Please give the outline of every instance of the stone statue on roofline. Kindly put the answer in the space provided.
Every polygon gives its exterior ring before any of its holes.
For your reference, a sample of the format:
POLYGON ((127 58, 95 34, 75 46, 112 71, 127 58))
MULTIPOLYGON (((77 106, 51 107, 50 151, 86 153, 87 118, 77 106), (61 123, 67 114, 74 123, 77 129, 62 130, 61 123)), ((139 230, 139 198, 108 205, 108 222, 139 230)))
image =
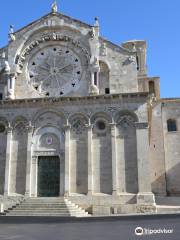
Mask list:
POLYGON ((57 13, 58 10, 57 3, 58 2, 54 1, 51 6, 52 12, 53 13, 57 13))

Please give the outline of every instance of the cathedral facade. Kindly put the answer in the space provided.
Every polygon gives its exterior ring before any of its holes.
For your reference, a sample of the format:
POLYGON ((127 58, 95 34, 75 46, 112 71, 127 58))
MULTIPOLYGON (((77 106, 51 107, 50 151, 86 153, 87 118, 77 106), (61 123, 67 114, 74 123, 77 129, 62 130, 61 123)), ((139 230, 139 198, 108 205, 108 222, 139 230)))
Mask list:
POLYGON ((158 206, 173 199, 177 200, 180 190, 180 135, 178 131, 178 123, 180 126, 180 105, 178 99, 160 99, 159 77, 147 77, 146 60, 146 41, 132 41, 126 42, 119 46, 107 40, 100 36, 100 25, 96 17, 94 25, 90 25, 57 12, 57 7, 53 4, 51 12, 38 20, 15 32, 10 28, 8 45, 0 50, 0 201, 4 204, 5 208, 20 199, 44 197, 65 197, 92 213, 96 215, 101 214, 151 212, 157 212, 158 206))

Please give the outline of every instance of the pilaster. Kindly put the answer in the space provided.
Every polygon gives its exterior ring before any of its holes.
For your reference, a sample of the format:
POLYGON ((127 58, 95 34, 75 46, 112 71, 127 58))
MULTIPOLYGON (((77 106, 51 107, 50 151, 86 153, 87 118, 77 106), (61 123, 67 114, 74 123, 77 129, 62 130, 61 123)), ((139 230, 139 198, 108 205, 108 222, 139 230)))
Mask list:
POLYGON ((11 163, 11 152, 12 148, 11 150, 12 144, 12 128, 13 127, 9 126, 6 128, 7 134, 7 141, 6 156, 5 173, 5 180, 4 191, 4 195, 7 195, 8 196, 10 192, 10 179, 11 163))
POLYGON ((26 190, 25 195, 29 197, 31 196, 31 190, 30 192, 31 186, 31 171, 32 165, 31 167, 32 163, 32 154, 31 149, 32 143, 33 129, 34 129, 32 125, 31 126, 31 122, 28 127, 27 125, 28 136, 27 145, 27 154, 26 171, 26 190))
POLYGON ((138 171, 138 182, 139 192, 137 195, 137 203, 140 204, 154 204, 155 202, 154 194, 152 193, 151 184, 150 172, 149 153, 149 145, 148 128, 148 124, 146 123, 136 123, 136 127, 137 145, 137 151, 138 171))
POLYGON ((88 195, 92 195, 93 193, 93 169, 92 154, 92 126, 90 123, 88 126, 87 124, 88 132, 88 195))
POLYGON ((65 130, 65 196, 69 196, 70 192, 70 130, 71 126, 68 124, 64 126, 65 130))
POLYGON ((112 123, 110 124, 111 128, 111 137, 112 153, 112 193, 113 195, 117 195, 117 189, 118 185, 117 187, 118 181, 118 174, 117 170, 118 172, 117 159, 117 149, 116 138, 116 134, 117 130, 116 129, 116 124, 114 123, 112 123))

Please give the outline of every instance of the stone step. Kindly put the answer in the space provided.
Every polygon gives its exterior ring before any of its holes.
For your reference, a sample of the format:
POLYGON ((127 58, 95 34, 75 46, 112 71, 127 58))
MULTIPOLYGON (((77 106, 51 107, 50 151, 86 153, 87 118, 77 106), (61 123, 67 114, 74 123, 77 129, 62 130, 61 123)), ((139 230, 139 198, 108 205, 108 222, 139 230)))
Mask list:
POLYGON ((180 213, 180 206, 167 206, 163 205, 165 206, 161 205, 162 206, 158 205, 156 206, 157 208, 157 213, 180 213))
POLYGON ((50 212, 55 213, 62 213, 60 212, 65 213, 63 212, 67 213, 65 212, 69 213, 70 212, 66 209, 62 210, 55 210, 57 209, 53 210, 49 210, 45 209, 47 210, 41 209, 34 210, 30 209, 32 210, 25 209, 21 210, 22 209, 15 209, 10 212, 35 212, 33 213, 43 212, 52 213, 50 212))
MULTIPOLYGON (((49 207, 45 206, 17 206, 19 207, 15 207, 13 208, 27 209, 42 209, 40 208, 45 209, 67 209, 67 206, 47 206, 49 207)), ((73 209, 78 209, 78 207, 69 206, 68 208, 73 209)))
POLYGON ((85 217, 90 215, 82 209, 78 207, 78 206, 64 198, 29 198, 31 199, 27 199, 23 202, 13 207, 13 209, 9 209, 6 213, 7 216, 68 216, 85 217))
POLYGON ((59 207, 60 206, 65 207, 68 205, 66 204, 38 204, 32 203, 34 204, 26 203, 22 203, 24 204, 20 204, 20 206, 25 206, 26 207, 30 206, 37 207, 42 207, 40 206, 49 207, 54 206, 57 207, 55 206, 59 207))
POLYGON ((70 217, 71 216, 68 212, 68 214, 62 213, 64 214, 58 213, 52 213, 54 214, 48 213, 8 213, 10 214, 6 214, 6 216, 43 216, 50 217, 48 216, 52 217, 50 216, 66 217, 66 216, 70 217))
MULTIPOLYGON (((68 209, 20 209, 16 208, 10 211, 16 212, 15 211, 21 212, 25 211, 23 212, 27 211, 26 212, 32 211, 37 212, 44 212, 42 211, 47 212, 70 212, 68 209)), ((76 209, 72 209, 71 212, 81 212, 83 210, 76 209)))
POLYGON ((35 204, 64 204, 65 202, 64 201, 58 202, 59 201, 54 202, 50 202, 46 201, 48 202, 33 201, 26 201, 22 203, 35 204))
POLYGON ((76 206, 63 206, 59 205, 53 206, 55 205, 47 206, 42 205, 38 206, 28 205, 22 205, 24 206, 21 205, 19 206, 14 206, 13 208, 17 207, 15 208, 21 208, 25 209, 28 208, 32 209, 45 208, 49 209, 54 208, 56 208, 59 209, 57 208, 64 209, 68 208, 73 209, 78 209, 78 207, 76 206))

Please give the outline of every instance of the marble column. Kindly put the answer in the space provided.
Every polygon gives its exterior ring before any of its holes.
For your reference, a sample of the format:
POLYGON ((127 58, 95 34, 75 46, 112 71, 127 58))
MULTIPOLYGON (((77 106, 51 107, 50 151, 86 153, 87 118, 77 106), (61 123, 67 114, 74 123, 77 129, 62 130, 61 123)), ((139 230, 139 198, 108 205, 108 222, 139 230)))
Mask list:
POLYGON ((10 192, 10 179, 11 163, 11 154, 12 138, 12 129, 9 125, 6 129, 7 133, 7 139, 6 156, 5 173, 5 180, 4 191, 4 195, 7 195, 8 196, 10 192))
POLYGON ((151 182, 150 171, 149 152, 149 143, 148 124, 146 123, 136 123, 136 127, 137 147, 137 151, 138 171, 138 184, 139 192, 137 195, 137 203, 140 204, 154 204, 155 202, 154 194, 152 193, 151 182))
POLYGON ((93 193, 93 170, 92 155, 92 125, 90 124, 87 126, 88 130, 88 195, 92 195, 93 193))
POLYGON ((70 126, 68 123, 65 127, 65 196, 69 196, 70 192, 70 126))
POLYGON ((33 127, 30 122, 29 126, 27 126, 28 135, 27 148, 27 154, 26 171, 26 190, 25 195, 28 197, 32 196, 31 195, 31 190, 30 192, 31 186, 31 173, 32 157, 31 153, 32 154, 31 150, 32 144, 33 128, 33 127))
POLYGON ((118 174, 117 169, 118 171, 117 160, 117 152, 116 135, 116 124, 114 123, 112 123, 110 124, 111 128, 111 137, 112 153, 112 194, 115 195, 117 194, 117 188, 118 186, 117 187, 118 179, 118 174))

